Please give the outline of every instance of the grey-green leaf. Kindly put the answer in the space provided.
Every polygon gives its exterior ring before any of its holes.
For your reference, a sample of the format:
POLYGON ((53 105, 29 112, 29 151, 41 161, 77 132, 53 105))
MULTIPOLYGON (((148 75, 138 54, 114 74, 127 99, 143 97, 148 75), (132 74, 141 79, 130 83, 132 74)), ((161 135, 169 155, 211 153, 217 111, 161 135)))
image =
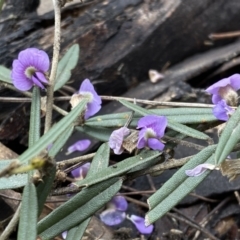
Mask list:
POLYGON ((215 155, 215 160, 216 164, 218 164, 225 160, 234 147, 237 142, 239 141, 240 135, 240 105, 237 109, 226 123, 226 125, 222 132, 220 137, 219 139, 219 143, 218 143, 215 155))
POLYGON ((54 91, 58 90, 67 83, 71 76, 71 70, 75 68, 78 62, 80 49, 78 44, 75 44, 71 46, 63 57, 59 62, 58 64, 56 80, 54 88, 54 91))
POLYGON ((30 120, 29 139, 29 147, 30 147, 39 140, 40 136, 41 118, 40 114, 41 104, 41 99, 39 87, 34 86, 32 96, 31 108, 30 115, 30 120))
POLYGON ((38 212, 37 197, 35 185, 32 183, 28 183, 25 187, 23 192, 21 209, 20 212, 20 218, 18 232, 18 240, 28 239, 29 240, 36 240, 37 234, 37 216, 38 212))
MULTIPOLYGON (((0 190, 5 189, 15 189, 23 186, 26 185, 26 184, 28 180, 28 175, 26 174, 16 174, 18 175, 13 175, 9 177, 1 177, 0 180, 0 190)), ((1 171, 7 168, 14 160, 0 160, 0 171, 1 171)))
POLYGON ((10 70, 2 65, 0 65, 0 81, 7 82, 5 83, 12 84, 11 74, 11 70, 10 70))
POLYGON ((76 182, 75 184, 79 186, 80 187, 93 185, 94 184, 105 180, 113 177, 120 176, 124 173, 128 172, 129 171, 133 168, 147 163, 149 161, 161 155, 162 154, 158 151, 144 151, 139 154, 139 155, 132 157, 126 159, 111 166, 107 168, 105 168, 98 172, 93 176, 92 175, 85 179, 76 182))
POLYGON ((120 190, 122 184, 122 180, 118 180, 117 182, 111 184, 107 189, 103 190, 99 189, 94 196, 91 197, 86 203, 82 205, 78 204, 79 207, 76 206, 70 207, 75 209, 69 214, 65 214, 68 207, 62 208, 63 214, 64 212, 65 217, 59 218, 57 220, 55 224, 49 224, 45 227, 48 227, 43 231, 39 229, 39 234, 42 240, 52 239, 52 238, 66 230, 71 228, 82 222, 91 216, 98 210, 111 200, 114 195, 120 190))
POLYGON ((214 152, 216 148, 216 144, 212 146, 207 147, 201 151, 192 158, 174 174, 163 186, 148 199, 149 208, 152 209, 165 199, 169 194, 170 196, 171 192, 178 188, 178 186, 184 182, 188 177, 185 173, 185 170, 193 169, 195 167, 200 164, 204 163, 214 152))
POLYGON ((92 218, 89 218, 85 220, 77 227, 72 228, 69 232, 68 230, 68 232, 66 240, 78 240, 82 239, 84 233, 91 219, 92 218))
POLYGON ((66 129, 67 127, 72 126, 73 126, 74 122, 76 119, 84 109, 87 102, 88 101, 84 99, 67 115, 63 118, 56 124, 45 134, 39 139, 39 141, 30 148, 27 149, 23 154, 19 156, 19 160, 23 163, 27 162, 35 156, 36 156, 50 144, 54 142, 66 129))

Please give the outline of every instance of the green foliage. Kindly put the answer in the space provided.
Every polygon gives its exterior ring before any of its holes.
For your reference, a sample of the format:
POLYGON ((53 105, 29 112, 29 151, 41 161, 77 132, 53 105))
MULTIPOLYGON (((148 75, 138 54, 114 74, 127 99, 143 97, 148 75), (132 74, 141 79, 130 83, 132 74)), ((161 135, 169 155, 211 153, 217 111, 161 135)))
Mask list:
POLYGON ((18 240, 28 239, 29 240, 35 240, 37 236, 37 227, 36 229, 37 223, 37 216, 38 210, 36 189, 34 184, 32 183, 28 183, 25 187, 23 192, 22 199, 21 209, 20 213, 20 217, 18 235, 18 240))
POLYGON ((10 70, 2 65, 0 65, 0 81, 7 82, 5 83, 12 84, 11 74, 11 70, 10 70))
POLYGON ((58 90, 67 83, 71 76, 71 70, 75 68, 79 59, 80 49, 78 44, 75 44, 71 46, 61 60, 59 61, 57 71, 56 82, 54 87, 54 91, 56 91, 58 90))

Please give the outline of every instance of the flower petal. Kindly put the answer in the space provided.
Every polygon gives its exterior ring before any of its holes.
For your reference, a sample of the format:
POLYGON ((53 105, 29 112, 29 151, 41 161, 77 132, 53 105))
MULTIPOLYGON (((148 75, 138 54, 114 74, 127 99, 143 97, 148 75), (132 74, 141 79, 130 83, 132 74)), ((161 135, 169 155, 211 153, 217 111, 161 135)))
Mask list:
POLYGON ((185 172, 187 176, 192 177, 196 177, 202 175, 205 171, 209 169, 210 170, 211 170, 215 169, 215 165, 206 163, 205 164, 201 164, 190 170, 186 170, 185 172))
POLYGON ((61 234, 63 239, 66 239, 67 237, 67 235, 68 231, 63 231, 65 232, 61 232, 63 233, 61 234))
POLYGON ((114 130, 110 136, 109 141, 109 145, 112 150, 113 148, 114 153, 118 155, 120 155, 123 151, 122 144, 125 136, 127 136, 130 132, 130 130, 128 128, 124 127, 121 128, 117 130, 114 130))
POLYGON ((213 114, 216 118, 220 120, 227 121, 229 119, 229 115, 231 115, 234 111, 234 109, 233 109, 227 105, 226 101, 222 99, 221 101, 220 101, 214 106, 213 110, 213 114))
POLYGON ((85 178, 90 167, 90 163, 88 162, 86 163, 78 168, 77 168, 72 171, 71 172, 71 173, 76 180, 80 180, 85 178))
POLYGON ((146 227, 145 224, 144 218, 134 215, 131 215, 131 216, 127 218, 134 224, 140 233, 145 234, 151 234, 153 232, 154 226, 152 225, 150 225, 146 227))
POLYGON ((149 138, 148 140, 148 144, 149 148, 154 149, 152 150, 157 150, 161 151, 163 150, 165 146, 162 142, 155 138, 149 138))
POLYGON ((121 211, 123 212, 127 210, 128 206, 128 204, 126 200, 123 196, 117 195, 118 196, 114 196, 109 203, 109 204, 111 207, 112 208, 117 209, 115 210, 121 211))
POLYGON ((68 153, 71 153, 75 151, 83 151, 85 150, 90 146, 91 142, 90 140, 86 139, 84 140, 82 140, 78 141, 72 145, 68 148, 68 153))
POLYGON ((105 224, 109 226, 113 226, 119 224, 125 220, 126 216, 125 212, 118 211, 114 209, 108 209, 104 211, 100 214, 100 217, 101 221, 105 223, 105 224))

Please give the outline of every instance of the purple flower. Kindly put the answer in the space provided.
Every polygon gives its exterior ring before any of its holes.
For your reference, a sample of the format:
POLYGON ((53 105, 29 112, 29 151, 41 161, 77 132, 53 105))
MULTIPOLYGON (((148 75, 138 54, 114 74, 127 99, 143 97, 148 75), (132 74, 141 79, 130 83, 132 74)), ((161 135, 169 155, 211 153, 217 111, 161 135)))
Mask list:
POLYGON ((212 98, 212 102, 215 104, 217 104, 220 100, 225 99, 228 104, 232 105, 236 106, 235 105, 237 102, 237 96, 238 98, 236 91, 240 89, 240 76, 239 74, 235 74, 227 78, 225 78, 219 81, 208 88, 205 90, 209 93, 213 95, 212 98))
POLYGON ((225 100, 220 100, 213 108, 213 114, 216 118, 220 120, 226 121, 230 118, 228 117, 233 114, 234 110, 234 109, 228 106, 225 100))
POLYGON ((145 234, 151 234, 153 230, 154 226, 153 225, 145 226, 145 223, 144 218, 134 215, 131 215, 131 216, 127 218, 134 224, 140 233, 145 234))
POLYGON ((114 196, 108 204, 108 208, 100 214, 100 217, 101 221, 105 223, 106 225, 111 226, 119 224, 125 220, 126 216, 125 210, 126 212, 128 205, 128 204, 126 200, 123 196, 114 196))
POLYGON ((81 101, 82 96, 87 97, 88 101, 87 106, 85 113, 85 120, 97 113, 101 108, 101 103, 102 103, 101 99, 96 92, 94 88, 89 79, 85 79, 82 83, 78 92, 78 93, 73 95, 71 100, 70 102, 73 108, 81 101))
POLYGON ((137 145, 137 148, 141 149, 147 146, 152 149, 155 150, 159 150, 159 151, 163 150, 165 146, 160 140, 164 135, 165 130, 167 126, 167 121, 166 117, 162 116, 151 115, 141 118, 138 122, 137 130, 138 129, 142 128, 141 129, 139 133, 139 137, 137 145))
POLYGON ((68 231, 64 231, 63 233, 62 231, 62 238, 65 239, 67 238, 67 235, 68 231))
POLYGON ((69 154, 76 151, 83 151, 85 150, 90 146, 91 142, 90 140, 86 139, 84 140, 82 140, 78 141, 69 147, 68 150, 67 154, 69 154))
POLYGON ((123 151, 124 150, 122 146, 123 141, 125 136, 129 135, 130 131, 127 127, 123 127, 119 129, 112 132, 109 139, 109 145, 112 150, 113 148, 114 153, 118 155, 120 155, 123 151))
POLYGON ((74 179, 79 180, 81 180, 85 178, 90 167, 90 163, 88 162, 83 165, 77 168, 72 171, 71 172, 72 176, 73 174, 74 179))
POLYGON ((35 48, 29 48, 20 52, 17 59, 13 61, 13 68, 11 73, 11 77, 13 81, 14 86, 18 89, 22 91, 26 91, 32 88, 33 84, 43 89, 45 88, 44 85, 48 83, 48 81, 46 77, 46 72, 48 71, 50 64, 49 58, 47 54, 43 51, 35 48))
POLYGON ((196 177, 202 175, 207 169, 211 170, 215 169, 215 165, 207 163, 203 163, 205 164, 201 164, 190 170, 186 170, 185 172, 187 176, 192 177, 196 177))

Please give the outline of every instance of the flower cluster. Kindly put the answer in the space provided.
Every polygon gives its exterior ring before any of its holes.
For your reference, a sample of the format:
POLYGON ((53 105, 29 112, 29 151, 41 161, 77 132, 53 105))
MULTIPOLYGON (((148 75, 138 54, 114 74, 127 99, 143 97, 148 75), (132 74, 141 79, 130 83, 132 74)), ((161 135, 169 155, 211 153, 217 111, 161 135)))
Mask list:
POLYGON ((213 109, 213 113, 216 118, 220 120, 226 121, 230 118, 228 117, 235 111, 229 106, 237 106, 238 100, 238 96, 237 92, 240 88, 240 74, 235 74, 227 78, 225 78, 219 81, 208 88, 205 90, 209 93, 212 94, 212 101, 215 106, 213 109))
MULTIPOLYGON (((137 147, 139 149, 141 149, 145 147, 149 147, 150 149, 162 151, 163 150, 165 146, 162 142, 161 139, 164 135, 167 125, 167 120, 165 116, 147 115, 149 116, 142 117, 138 122, 137 129, 140 129, 138 138, 137 147)), ((120 128, 120 129, 113 131, 110 137, 109 141, 109 145, 111 149, 113 149, 114 153, 116 154, 120 154, 124 151, 122 146, 124 139, 128 134, 129 136, 130 131, 128 128, 124 127, 120 128)))

